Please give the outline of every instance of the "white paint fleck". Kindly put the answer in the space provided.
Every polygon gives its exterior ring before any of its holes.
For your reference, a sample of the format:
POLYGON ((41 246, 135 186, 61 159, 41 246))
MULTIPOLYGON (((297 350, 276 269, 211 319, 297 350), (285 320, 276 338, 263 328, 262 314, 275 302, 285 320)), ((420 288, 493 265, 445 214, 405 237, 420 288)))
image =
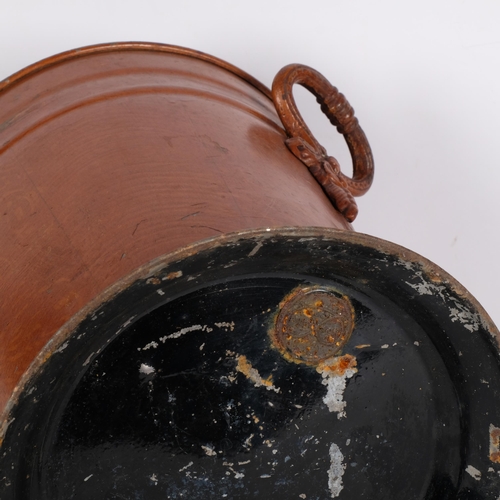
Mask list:
POLYGON ((339 448, 335 443, 332 443, 329 450, 330 459, 331 463, 330 467, 328 471, 328 486, 330 490, 332 499, 339 496, 341 491, 343 488, 342 481, 342 477, 347 466, 343 463, 344 457, 339 448))
POLYGON ((95 353, 91 353, 85 361, 82 366, 87 366, 90 362, 95 353))
POLYGON ((250 463, 251 460, 246 460, 248 461, 238 462, 238 465, 245 465, 249 463, 250 463))
POLYGON ((257 244, 248 255, 248 257, 252 257, 253 256, 262 248, 263 244, 262 242, 258 242, 257 244))
POLYGON ((130 318, 121 326, 120 330, 122 330, 129 326, 133 321, 136 316, 135 315, 130 318))
POLYGON ((63 352, 67 347, 69 345, 69 341, 66 341, 54 351, 54 354, 57 353, 63 352))
POLYGON ((192 462, 190 462, 185 466, 183 468, 179 469, 179 472, 182 472, 192 466, 194 462, 190 461, 192 462))
MULTIPOLYGON (((246 476, 242 473, 235 470, 234 471, 233 465, 235 464, 228 462, 223 462, 223 466, 227 466, 232 473, 234 474, 235 479, 240 479, 246 476)), ((226 474, 226 475, 230 475, 227 471, 226 474)))
POLYGON ((458 321, 463 324, 465 328, 471 332, 474 332, 479 330, 481 323, 480 315, 477 313, 473 313, 462 304, 455 300, 455 307, 450 307, 450 317, 452 322, 458 321))
POLYGON ((381 346, 382 349, 386 349, 389 348, 389 344, 385 344, 381 346))
POLYGON ((243 444, 244 447, 248 449, 249 447, 250 449, 252 445, 251 441, 254 436, 253 432, 245 441, 243 444))
POLYGON ((229 329, 232 331, 234 331, 235 323, 233 322, 230 323, 226 322, 218 322, 214 323, 218 328, 222 328, 229 329))
POLYGON ((414 271, 414 275, 420 279, 420 283, 416 283, 404 282, 408 285, 415 290, 421 295, 435 295, 439 296, 444 300, 446 299, 443 293, 446 289, 446 287, 442 285, 438 285, 428 282, 423 276, 423 271, 414 271))
POLYGON ((261 478, 269 478, 272 476, 268 474, 264 474, 259 477, 261 478))
MULTIPOLYGON (((144 351, 153 348, 157 348, 159 344, 157 342, 153 341, 145 345, 142 349, 144 351)), ((139 350, 141 350, 140 347, 139 350)))
POLYGON ((414 345, 418 347, 419 346, 420 346, 419 342, 417 340, 416 342, 415 340, 414 345))
POLYGON ((143 374, 148 375, 155 372, 156 371, 155 368, 147 364, 143 363, 140 365, 139 372, 143 374))
POLYGON ((90 475, 85 478, 84 477, 84 482, 88 481, 93 475, 92 473, 91 475, 90 475))
POLYGON ((299 498, 304 499, 306 499, 306 495, 303 493, 299 495, 299 498))
POLYGON ((210 445, 205 445, 207 446, 202 445, 201 448, 205 451, 206 455, 211 456, 216 456, 217 454, 214 450, 210 445))
POLYGON ((205 343, 204 343, 200 345, 199 349, 200 351, 203 350, 203 349, 205 345, 205 343))
POLYGON ((474 479, 478 481, 481 480, 481 472, 477 469, 471 465, 468 465, 467 469, 466 467, 466 472, 474 478, 474 479))
POLYGON ((175 339, 181 337, 181 336, 193 331, 203 330, 206 329, 206 324, 205 326, 199 325, 192 325, 192 326, 184 328, 173 333, 160 338, 159 340, 163 343, 164 343, 169 339, 175 339))
POLYGON ((162 289, 157 289, 157 293, 162 296, 166 294, 165 293, 162 289))
POLYGON ((330 412, 336 412, 338 419, 340 419, 346 416, 345 408, 347 403, 343 400, 343 396, 347 383, 347 379, 351 378, 358 370, 353 366, 344 370, 343 372, 337 373, 326 370, 321 372, 323 377, 322 384, 327 387, 327 392, 323 399, 323 401, 327 406, 330 412))
POLYGON ((350 438, 349 440, 348 438, 346 441, 346 446, 349 446, 351 442, 350 438))
POLYGON ((158 480, 156 474, 153 474, 148 478, 155 483, 156 486, 158 484, 158 480))

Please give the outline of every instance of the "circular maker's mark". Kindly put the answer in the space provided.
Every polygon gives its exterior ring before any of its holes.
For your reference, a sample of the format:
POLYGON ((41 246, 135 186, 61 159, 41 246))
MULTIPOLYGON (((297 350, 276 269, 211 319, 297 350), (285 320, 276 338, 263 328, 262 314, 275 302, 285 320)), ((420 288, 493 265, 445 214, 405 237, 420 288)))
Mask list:
POLYGON ((292 291, 280 304, 280 310, 277 316, 273 336, 273 341, 280 351, 288 358, 309 364, 317 364, 333 356, 340 351, 349 339, 354 327, 354 311, 350 301, 347 297, 326 288, 317 287, 301 287, 292 291))

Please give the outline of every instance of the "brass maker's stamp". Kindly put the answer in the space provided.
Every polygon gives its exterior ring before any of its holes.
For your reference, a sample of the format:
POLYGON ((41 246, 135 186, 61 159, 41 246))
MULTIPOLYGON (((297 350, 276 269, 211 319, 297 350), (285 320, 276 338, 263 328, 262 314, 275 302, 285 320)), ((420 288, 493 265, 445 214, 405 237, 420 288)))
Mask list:
POLYGON ((337 354, 348 341, 354 328, 354 310, 350 301, 347 297, 326 287, 316 286, 295 288, 280 304, 280 309, 277 315, 273 335, 273 342, 283 355, 291 360, 315 365, 337 354))

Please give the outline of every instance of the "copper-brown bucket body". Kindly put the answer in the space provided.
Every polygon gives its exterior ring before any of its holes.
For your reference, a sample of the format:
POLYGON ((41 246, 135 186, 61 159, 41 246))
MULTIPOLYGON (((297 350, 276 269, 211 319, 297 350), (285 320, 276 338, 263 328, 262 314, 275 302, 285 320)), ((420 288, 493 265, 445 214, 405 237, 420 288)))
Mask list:
POLYGON ((73 51, 45 60, 5 80, 0 86, 0 198, 2 202, 0 257, 2 288, 0 322, 0 408, 4 407, 17 382, 42 347, 67 320, 99 293, 136 268, 161 255, 207 237, 248 228, 284 226, 316 226, 351 229, 349 222, 335 209, 303 163, 293 156, 284 144, 286 136, 268 89, 244 72, 213 57, 182 48, 150 44, 114 44, 73 51))
POLYGON ((447 273, 419 255, 391 243, 351 231, 357 209, 353 197, 367 192, 374 174, 370 148, 346 98, 314 70, 295 64, 279 71, 271 91, 244 72, 211 56, 173 46, 132 43, 96 46, 65 53, 32 66, 0 84, 0 415, 0 495, 4 500, 86 500, 90 498, 300 498, 388 499, 496 498, 500 487, 500 333, 474 298, 447 273), (345 176, 304 124, 291 93, 295 82, 312 91, 330 121, 345 138, 353 160, 353 177, 345 176))

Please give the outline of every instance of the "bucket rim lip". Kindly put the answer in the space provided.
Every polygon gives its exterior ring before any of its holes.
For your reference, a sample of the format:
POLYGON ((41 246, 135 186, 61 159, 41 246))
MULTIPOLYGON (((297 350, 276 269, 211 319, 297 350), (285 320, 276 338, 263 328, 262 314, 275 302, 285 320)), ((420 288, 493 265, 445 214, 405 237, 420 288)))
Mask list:
POLYGON ((65 51, 42 59, 16 72, 10 76, 0 81, 0 94, 26 79, 52 67, 72 60, 94 55, 117 52, 130 52, 137 51, 162 53, 178 55, 194 58, 217 66, 230 72, 244 80, 266 96, 272 101, 272 94, 270 89, 254 77, 238 67, 219 58, 198 50, 176 45, 153 42, 129 41, 120 41, 89 45, 65 51))
POLYGON ((373 249, 380 253, 397 257, 403 263, 416 264, 430 281, 437 280, 448 285, 464 302, 468 302, 479 315, 484 328, 490 333, 493 341, 500 353, 500 332, 487 312, 473 295, 456 279, 436 264, 419 254, 400 245, 368 234, 323 227, 299 227, 274 227, 247 229, 215 236, 192 243, 158 257, 137 268, 100 293, 56 331, 30 364, 15 386, 4 408, 0 408, 0 448, 8 427, 10 415, 25 387, 42 366, 57 350, 80 323, 103 304, 111 300, 135 282, 152 276, 170 264, 183 260, 206 250, 237 243, 241 240, 254 240, 258 245, 277 237, 290 238, 324 239, 346 244, 359 245, 373 249))

